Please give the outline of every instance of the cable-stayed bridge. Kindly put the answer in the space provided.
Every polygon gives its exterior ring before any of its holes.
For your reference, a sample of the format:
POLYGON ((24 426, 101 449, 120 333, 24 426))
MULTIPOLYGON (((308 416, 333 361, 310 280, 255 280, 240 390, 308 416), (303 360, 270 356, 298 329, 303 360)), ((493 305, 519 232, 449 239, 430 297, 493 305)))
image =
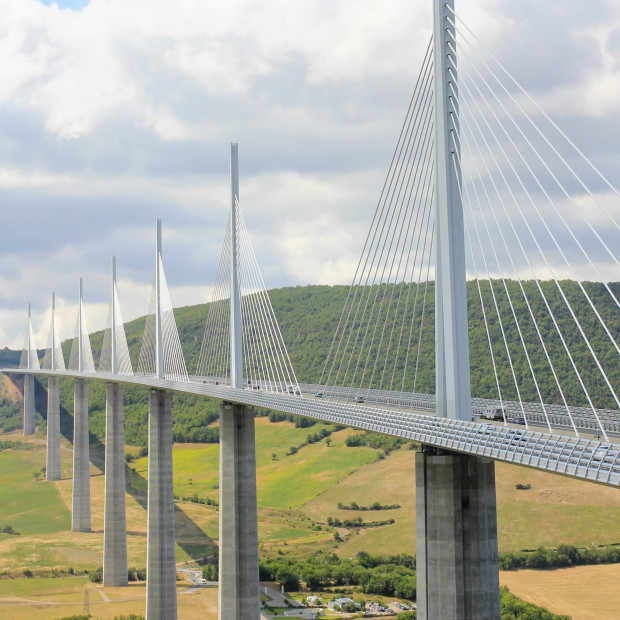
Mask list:
POLYGON ((58 378, 75 377, 73 530, 90 530, 87 380, 106 381, 106 495, 104 549, 104 585, 127 584, 123 451, 123 384, 149 387, 148 563, 147 610, 148 620, 176 618, 172 473, 171 391, 182 391, 222 401, 220 428, 220 618, 250 618, 258 615, 258 552, 253 407, 267 408, 416 440, 422 447, 416 459, 419 616, 423 618, 499 618, 494 460, 513 463, 613 486, 620 487, 620 423, 619 272, 620 195, 483 47, 448 2, 435 2, 435 25, 362 253, 318 382, 310 386, 297 378, 252 249, 240 208, 237 144, 231 148, 231 208, 197 369, 187 370, 164 271, 161 222, 157 222, 154 279, 138 363, 133 369, 123 325, 114 258, 107 325, 97 365, 90 345, 80 282, 78 319, 66 368, 52 299, 52 319, 45 357, 39 362, 30 316, 19 370, 24 376, 24 434, 34 433, 33 375, 48 375, 48 480, 60 477, 58 378), (469 342, 468 324, 483 325, 483 341, 469 342), (467 297, 466 279, 475 282, 474 296, 467 297))

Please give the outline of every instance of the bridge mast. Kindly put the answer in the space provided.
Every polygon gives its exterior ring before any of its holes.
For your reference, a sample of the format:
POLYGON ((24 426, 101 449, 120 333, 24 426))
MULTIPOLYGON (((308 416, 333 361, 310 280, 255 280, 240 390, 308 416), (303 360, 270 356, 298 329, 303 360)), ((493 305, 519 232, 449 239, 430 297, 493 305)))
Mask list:
MULTIPOLYGON (((123 384, 109 381, 106 386, 106 418, 104 531, 103 585, 111 587, 126 586, 128 581, 125 486, 124 441, 124 417, 123 384)), ((111 350, 110 371, 113 375, 118 373, 116 294, 116 257, 112 255, 111 276, 111 306, 110 345, 111 350)))
MULTIPOLYGON (((58 376, 48 376, 47 435, 46 480, 61 480, 60 430, 59 380, 58 376)), ((56 336, 55 303, 55 293, 52 293, 52 309, 51 336, 50 369, 53 371, 57 370, 58 362, 56 358, 56 349, 57 345, 56 336)))
MULTIPOLYGON (((73 446, 73 481, 72 504, 72 532, 91 532, 91 522, 89 454, 88 409, 88 384, 83 378, 76 378, 74 384, 74 423, 73 446)), ((84 372, 84 338, 88 337, 83 328, 84 321, 83 312, 83 281, 80 277, 79 282, 78 320, 78 372, 84 372)))
MULTIPOLYGON (((173 490, 172 475, 172 449, 171 394, 168 390, 152 388, 149 394, 148 453, 147 542, 147 573, 146 616, 147 620, 176 620, 177 616, 173 490)), ((158 217, 156 227, 155 323, 155 379, 164 379, 166 375, 164 352, 162 305, 162 241, 161 220, 158 217)))
POLYGON ((118 370, 117 365, 117 353, 116 330, 116 306, 115 302, 116 288, 116 256, 112 256, 112 280, 111 303, 111 330, 110 335, 111 359, 110 370, 112 374, 116 374, 118 370))
POLYGON ((447 35, 450 24, 446 18, 454 16, 454 0, 435 0, 434 23, 435 142, 436 274, 435 304, 436 318, 436 389, 437 415, 453 419, 471 420, 471 408, 464 237, 463 210, 460 189, 461 180, 456 71, 456 59, 448 45, 448 39, 453 40, 453 36, 447 35))
MULTIPOLYGON (((493 461, 423 445, 416 458, 416 543, 418 598, 418 619, 423 620, 499 620, 499 585, 495 483, 493 461)), ((451 23, 454 13, 454 0, 434 0, 435 165, 436 271, 435 307, 436 311, 436 393, 437 415, 456 420, 471 420, 471 404, 463 214, 460 186, 461 181, 456 70, 456 59, 448 44, 448 40, 455 41, 455 33, 451 23)))
POLYGON ((31 352, 32 347, 31 338, 31 330, 32 332, 31 323, 31 304, 29 301, 28 306, 28 317, 27 340, 27 368, 30 370, 32 367, 31 352))
MULTIPOLYGON (((255 434, 254 413, 253 407, 242 404, 223 402, 220 411, 220 508, 219 531, 219 620, 234 620, 256 618, 260 608, 256 480, 255 434)), ((240 294, 237 269, 237 216, 239 197, 238 143, 231 143, 231 179, 230 312, 230 372, 231 388, 243 388, 242 337, 240 294)))
POLYGON ((79 280, 79 293, 78 316, 78 370, 82 373, 84 369, 83 350, 83 336, 84 336, 82 327, 83 323, 82 311, 83 307, 83 281, 81 277, 79 280))
MULTIPOLYGON (((35 412, 34 389, 34 377, 31 375, 24 375, 24 411, 23 436, 34 434, 35 430, 35 412)), ((33 347, 36 353, 36 345, 34 347, 31 314, 31 305, 29 301, 28 306, 27 345, 26 356, 27 367, 30 371, 34 366, 34 361, 32 358, 33 347)))
POLYGON ((231 236, 230 257, 230 276, 231 280, 230 305, 230 348, 231 364, 230 373, 231 387, 236 388, 242 387, 242 338, 241 319, 240 298, 237 269, 237 211, 239 200, 238 143, 231 143, 230 167, 231 183, 231 212, 230 217, 231 225, 230 232, 231 236))
POLYGON ((156 261, 155 284, 155 359, 155 376, 159 379, 163 379, 165 374, 163 347, 163 337, 161 307, 161 266, 162 241, 161 224, 161 219, 158 218, 156 222, 156 261))

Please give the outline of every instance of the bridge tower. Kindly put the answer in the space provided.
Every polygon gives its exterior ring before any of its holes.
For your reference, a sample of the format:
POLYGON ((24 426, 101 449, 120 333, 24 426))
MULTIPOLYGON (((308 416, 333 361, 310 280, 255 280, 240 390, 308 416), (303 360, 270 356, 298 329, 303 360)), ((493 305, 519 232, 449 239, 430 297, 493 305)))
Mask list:
MULTIPOLYGON (((74 384, 74 426, 73 449, 73 484, 72 507, 72 531, 87 532, 91 531, 90 480, 88 405, 88 385, 84 379, 76 378, 74 384)), ((89 336, 84 334, 83 301, 83 283, 80 277, 79 286, 78 323, 77 345, 78 349, 78 371, 83 373, 85 369, 84 358, 84 338, 89 336)))
MULTIPOLYGON (((47 428, 47 443, 46 476, 46 480, 60 480, 61 474, 60 431, 59 376, 48 376, 48 383, 47 428)), ((58 364, 57 356, 60 345, 57 338, 57 333, 55 317, 55 293, 52 293, 52 315, 50 339, 51 340, 50 357, 46 363, 52 371, 57 370, 58 364)))
MULTIPOLYGON (((24 415, 23 432, 24 436, 34 434, 35 430, 35 407, 34 384, 34 376, 28 374, 24 376, 24 415)), ((29 370, 39 367, 38 359, 34 342, 31 317, 31 306, 29 302, 28 307, 28 319, 25 349, 25 365, 29 370)))
MULTIPOLYGON (((230 620, 258 618, 260 605, 259 586, 256 475, 254 408, 241 404, 223 402, 220 411, 220 509, 219 532, 219 620, 230 620)), ((239 198, 238 144, 231 143, 231 179, 230 316, 230 373, 231 387, 241 389, 243 385, 241 306, 237 267, 237 213, 239 198)))
MULTIPOLYGON (((106 427, 105 450, 105 488, 103 582, 104 586, 126 586, 128 581, 127 539, 126 522, 125 489, 124 429, 123 385, 109 380, 106 386, 106 427)), ((118 327, 116 281, 116 257, 112 256, 112 280, 110 314, 110 371, 113 375, 119 373, 117 331, 118 327)))
MULTIPOLYGON (((149 438, 147 520, 147 589, 146 616, 147 620, 173 620, 177 617, 173 479, 172 450, 171 392, 163 389, 151 389, 149 396, 148 432, 149 438)), ((155 320, 155 378, 161 380, 165 379, 162 304, 162 245, 161 220, 157 218, 156 233, 155 320)))
MULTIPOLYGON (((424 446, 416 457, 416 516, 418 616, 421 620, 498 620, 500 613, 494 461, 424 446)), ((454 0, 434 0, 435 167, 436 275, 435 301, 436 323, 436 384, 437 414, 450 419, 471 420, 471 411, 463 211, 459 188, 461 179, 458 133, 458 110, 455 56, 448 46, 447 31, 453 27, 446 17, 454 13, 454 0)))

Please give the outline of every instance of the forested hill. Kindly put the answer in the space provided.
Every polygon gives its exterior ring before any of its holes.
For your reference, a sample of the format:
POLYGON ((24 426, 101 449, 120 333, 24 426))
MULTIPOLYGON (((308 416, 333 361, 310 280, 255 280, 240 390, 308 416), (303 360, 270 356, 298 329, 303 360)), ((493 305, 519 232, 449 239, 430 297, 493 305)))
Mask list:
MULTIPOLYGON (((470 281, 467 286, 469 314, 472 394, 479 397, 498 398, 480 296, 484 302, 504 399, 516 398, 516 392, 504 343, 508 341, 512 363, 523 400, 538 401, 537 394, 514 320, 504 325, 504 335, 497 320, 488 315, 488 309, 498 306, 503 317, 513 315, 502 281, 492 281, 493 295, 488 281, 480 284, 480 291, 475 281, 470 281)), ((312 285, 274 289, 268 292, 299 382, 318 383, 350 287, 312 285)), ((554 282, 544 282, 541 286, 553 311, 552 318, 535 282, 524 282, 523 286, 540 332, 546 341, 566 397, 572 404, 587 405, 570 361, 555 330, 553 319, 561 326, 575 325, 554 282)), ((616 392, 620 392, 620 369, 617 352, 589 307, 576 282, 562 281, 561 286, 590 340, 616 392)), ((530 360, 539 378, 539 388, 546 402, 562 402, 552 374, 548 369, 544 351, 517 282, 508 281, 507 285, 524 339, 529 343, 530 360)), ((177 440, 205 440, 203 429, 216 412, 216 404, 184 395, 176 395, 175 427, 177 440), (194 429, 192 436, 186 434, 187 429, 194 429)), ((189 373, 195 373, 209 304, 177 308, 175 314, 189 373)), ((434 284, 428 286, 424 327, 421 340, 416 391, 434 393, 434 284)), ((596 378, 598 371, 577 328, 565 329, 566 343, 587 385, 596 385, 596 406, 617 408, 602 379, 596 378)), ((138 389, 127 387, 125 391, 128 441, 144 443, 146 439, 146 399, 138 389)), ((603 284, 585 283, 585 288, 616 339, 620 333, 620 311, 603 284)), ((105 402, 103 387, 93 382, 90 389, 91 429, 99 437, 103 438, 105 402)), ((134 367, 137 361, 145 321, 145 317, 126 323, 126 332, 134 367)), ((72 412, 72 384, 68 380, 61 396, 66 412, 72 412)), ((98 358, 104 335, 101 331, 91 335, 92 350, 98 358)), ((620 282, 609 285, 616 296, 620 298, 620 282)), ((0 426, 6 429, 3 419, 10 413, 0 408, 0 426)), ((64 343, 65 360, 69 358, 70 340, 64 343)), ((19 420, 16 410, 11 414, 14 424, 19 420)), ((373 320, 385 322, 387 317, 380 315, 373 320)), ((44 400, 37 410, 45 412, 44 400)))
MULTIPOLYGON (((588 406, 566 349, 567 347, 586 385, 596 387, 591 395, 598 407, 616 409, 616 405, 561 295, 568 300, 616 393, 620 393, 620 369, 617 352, 575 281, 561 281, 562 294, 554 282, 541 282, 544 299, 534 281, 522 282, 530 309, 524 299, 518 282, 493 280, 479 283, 471 281, 467 284, 472 395, 497 399, 497 385, 493 371, 493 359, 497 368, 503 398, 516 400, 517 394, 510 367, 511 362, 523 400, 538 401, 537 389, 530 372, 530 364, 535 370, 539 390, 546 402, 561 404, 562 400, 540 342, 542 336, 565 395, 571 404, 588 406), (519 331, 527 344, 529 363, 521 343, 519 331), (490 353, 485 318, 493 346, 493 358, 490 353), (565 341, 563 345, 553 322, 559 325, 565 341), (497 305, 502 319, 501 326, 494 311, 497 305), (520 324, 517 329, 510 301, 520 324), (536 320, 538 331, 531 318, 532 313, 536 320), (482 296, 485 312, 480 305, 482 296)), ((298 379, 302 382, 318 383, 350 288, 346 286, 300 286, 271 290, 269 294, 298 379)), ((415 391, 434 393, 434 282, 428 286, 415 391)), ((208 305, 180 308, 176 313, 190 375, 197 364, 208 305)), ((620 335, 620 310, 603 284, 583 283, 585 289, 616 341, 620 335)), ((138 341, 143 322, 135 322, 131 330, 134 346, 138 341)), ((616 297, 620 297, 620 282, 608 285, 616 297)), ((370 319, 384 324, 388 317, 379 313, 370 319)), ((405 362, 394 357, 393 362, 401 374, 405 362)), ((419 315, 412 319, 407 310, 406 324, 419 322, 419 315)), ((413 375, 411 358, 407 367, 407 375, 413 375)), ((372 386, 390 388, 387 384, 372 386)), ((131 354, 137 356, 137 347, 131 354)))

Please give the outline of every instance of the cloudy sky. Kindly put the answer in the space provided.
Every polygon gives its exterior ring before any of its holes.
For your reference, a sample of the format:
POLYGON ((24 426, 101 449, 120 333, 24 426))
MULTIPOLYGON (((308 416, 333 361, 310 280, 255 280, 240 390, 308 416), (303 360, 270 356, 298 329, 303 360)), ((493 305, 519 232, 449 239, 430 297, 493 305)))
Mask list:
MULTIPOLYGON (((155 218, 163 218, 164 264, 174 306, 206 302, 214 280, 227 218, 229 143, 239 141, 242 207, 268 287, 314 283, 349 283, 354 271, 431 30, 432 0, 226 0, 57 0, 0 0, 0 346, 22 347, 27 303, 31 301, 39 347, 46 345, 51 292, 55 290, 62 338, 73 335, 79 277, 83 277, 90 330, 104 328, 109 296, 110 256, 117 255, 120 297, 126 320, 145 313, 152 279, 155 218)), ((619 185, 620 155, 620 4, 615 0, 457 0, 457 12, 613 182, 619 185)))

